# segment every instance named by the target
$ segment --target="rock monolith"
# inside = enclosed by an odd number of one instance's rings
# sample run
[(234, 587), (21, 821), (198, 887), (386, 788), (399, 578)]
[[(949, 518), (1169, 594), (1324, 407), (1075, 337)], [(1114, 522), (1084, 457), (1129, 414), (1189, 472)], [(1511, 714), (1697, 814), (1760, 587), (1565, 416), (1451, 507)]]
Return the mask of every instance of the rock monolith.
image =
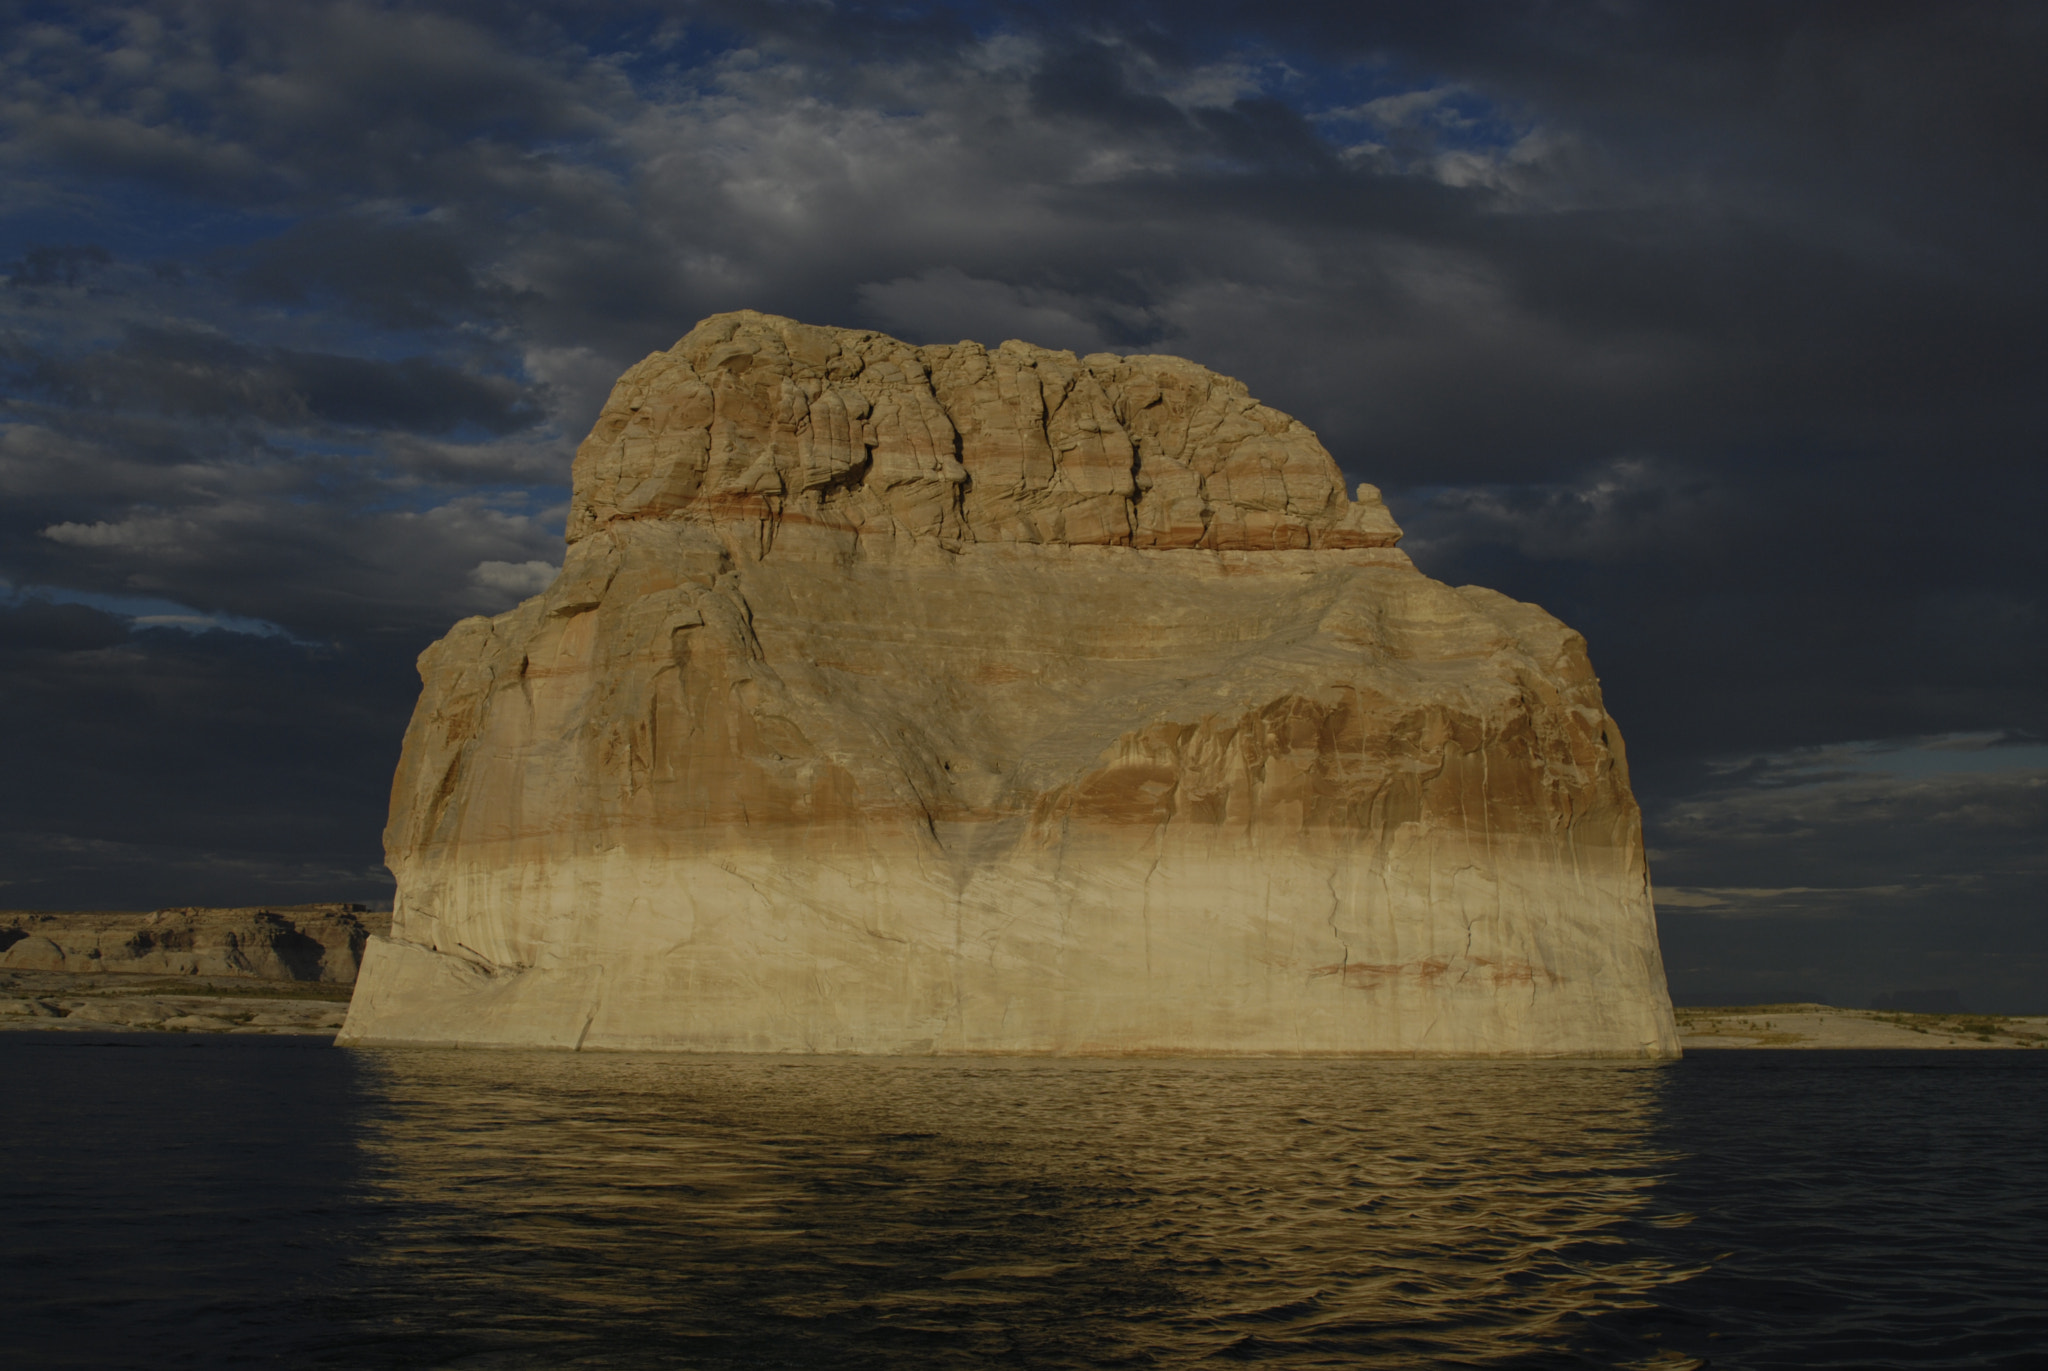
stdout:
[(927, 346), (743, 311), (711, 318), (622, 377), (575, 459), (565, 565), (549, 590), (506, 613), (463, 620), (420, 658), (423, 691), (405, 741), (384, 841), (399, 886), (392, 937), (370, 941), (342, 1042), (788, 1053), (1231, 1055), (1677, 1055), (1625, 753), (1579, 636), (1542, 610), (1480, 587), (1448, 587), (1416, 571), (1375, 488), (1351, 491), (1316, 436), (1233, 381), (1177, 357), (1063, 353), (1023, 344)]

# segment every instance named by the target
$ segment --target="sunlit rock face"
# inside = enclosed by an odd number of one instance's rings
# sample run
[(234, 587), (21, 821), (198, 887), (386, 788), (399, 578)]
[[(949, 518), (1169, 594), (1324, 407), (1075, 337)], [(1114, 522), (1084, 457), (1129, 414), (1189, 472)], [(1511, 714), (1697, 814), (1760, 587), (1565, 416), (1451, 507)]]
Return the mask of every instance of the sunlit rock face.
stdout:
[(1676, 1055), (1624, 750), (1578, 636), (1541, 610), (1478, 587), (1450, 588), (1415, 571), (1374, 488), (1348, 496), (1336, 465), (1308, 429), (1180, 358), (1054, 352), (1017, 343), (929, 347), (746, 312), (716, 316), (624, 375), (576, 457), (566, 565), (549, 591), (498, 617), (466, 619), (420, 658), (424, 689), (404, 745), (385, 842), (399, 892), (392, 939), (372, 941), (342, 1041), (821, 1053)]

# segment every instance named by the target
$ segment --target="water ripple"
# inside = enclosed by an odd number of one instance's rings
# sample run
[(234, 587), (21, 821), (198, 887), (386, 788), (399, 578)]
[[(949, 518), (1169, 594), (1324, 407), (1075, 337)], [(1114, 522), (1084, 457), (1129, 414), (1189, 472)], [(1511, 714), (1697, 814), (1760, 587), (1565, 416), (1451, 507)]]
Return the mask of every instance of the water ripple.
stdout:
[(1705, 1053), (1669, 1066), (1577, 1063), (872, 1061), (288, 1050), (260, 1044), (141, 1046), (0, 1039), (0, 1278), (8, 1289), (7, 1353), (34, 1367), (1188, 1367), (1249, 1362), (1280, 1367), (1984, 1368), (2033, 1371), (2048, 1346), (2047, 1053)]
[[(649, 1364), (970, 1365), (1017, 1359), (1034, 1366), (1181, 1366), (1218, 1358), (1308, 1366), (1498, 1365), (1591, 1352), (1583, 1328), (1689, 1274), (1684, 1262), (1631, 1250), (1624, 1224), (1683, 1222), (1655, 1194), (1662, 1154), (1652, 1138), (1663, 1076), (1655, 1067), (1470, 1063), (951, 1063), (476, 1056), (393, 1052), (376, 1056), (361, 1143), (373, 1191), (398, 1219), (361, 1295), (393, 1328), (455, 1360), (489, 1351), (492, 1365), (560, 1365), (566, 1355)], [(518, 1310), (518, 1338), (503, 1337), (509, 1309)]]

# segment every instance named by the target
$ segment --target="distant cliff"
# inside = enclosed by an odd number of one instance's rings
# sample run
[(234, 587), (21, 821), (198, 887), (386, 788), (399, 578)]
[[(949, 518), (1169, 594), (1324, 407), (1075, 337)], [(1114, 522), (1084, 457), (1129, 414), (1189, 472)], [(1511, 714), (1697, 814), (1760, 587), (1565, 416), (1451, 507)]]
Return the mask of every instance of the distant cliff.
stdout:
[(252, 977), (296, 981), (354, 982), (368, 937), (389, 931), (391, 916), (348, 904), (323, 904), (221, 908), (181, 907), (145, 912), (98, 911), (76, 912), (0, 911), (0, 970)]
[(1622, 745), (1579, 636), (1537, 607), (1418, 573), (1374, 487), (1352, 493), (1315, 435), (1228, 379), (1177, 357), (1061, 353), (1023, 344), (929, 346), (749, 312), (716, 316), (624, 375), (575, 458), (566, 563), (549, 591), (498, 617), (466, 619), (420, 658), (423, 689), (395, 780), (385, 851), (399, 884), (392, 940), (373, 939), (342, 1040), (784, 1052), (1675, 1055), (1677, 1048)]

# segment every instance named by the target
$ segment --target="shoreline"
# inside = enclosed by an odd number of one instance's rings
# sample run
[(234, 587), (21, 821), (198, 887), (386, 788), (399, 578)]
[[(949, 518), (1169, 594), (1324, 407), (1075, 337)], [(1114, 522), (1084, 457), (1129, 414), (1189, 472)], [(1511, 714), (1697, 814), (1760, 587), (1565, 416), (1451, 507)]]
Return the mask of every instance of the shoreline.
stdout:
[(0, 1032), (291, 1035), (335, 1035), (345, 1017), (354, 986), (347, 983), (264, 979), (238, 976), (8, 970), (0, 973)]
[[(0, 1032), (207, 1034), (335, 1036), (346, 1014), (354, 986), (346, 983), (269, 980), (251, 977), (0, 970)], [(1803, 1003), (1747, 1006), (1679, 1007), (1675, 1012), (1684, 1051), (1747, 1049), (2031, 1050), (2048, 1047), (2048, 1016), (1901, 1013)]]
[(1965, 1014), (1928, 1014), (1852, 1009), (1809, 1003), (1719, 1007), (1683, 1007), (1675, 1010), (1683, 1050), (1778, 1049), (2030, 1050), (2048, 1046), (2048, 1016), (2016, 1016)]

